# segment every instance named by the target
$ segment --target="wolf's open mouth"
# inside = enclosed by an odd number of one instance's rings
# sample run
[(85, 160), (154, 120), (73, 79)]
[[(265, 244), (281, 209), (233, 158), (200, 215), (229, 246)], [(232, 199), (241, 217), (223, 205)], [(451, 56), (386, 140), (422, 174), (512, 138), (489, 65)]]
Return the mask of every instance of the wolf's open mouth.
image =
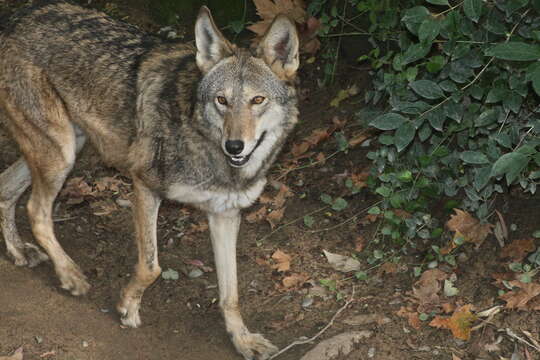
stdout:
[(241, 167), (243, 166), (249, 161), (250, 157), (256, 149), (257, 149), (264, 139), (266, 134), (266, 130), (261, 136), (257, 142), (256, 145), (250, 153), (245, 156), (231, 156), (227, 155), (229, 160), (229, 164), (234, 167)]

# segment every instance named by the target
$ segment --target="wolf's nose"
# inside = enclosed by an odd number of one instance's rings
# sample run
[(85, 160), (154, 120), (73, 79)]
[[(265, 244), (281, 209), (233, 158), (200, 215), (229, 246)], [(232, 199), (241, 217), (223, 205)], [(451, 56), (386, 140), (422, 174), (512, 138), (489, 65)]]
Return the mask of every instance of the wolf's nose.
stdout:
[(228, 153), (232, 155), (237, 155), (241, 153), (244, 148), (244, 144), (243, 141), (239, 140), (229, 140), (225, 142), (225, 147)]

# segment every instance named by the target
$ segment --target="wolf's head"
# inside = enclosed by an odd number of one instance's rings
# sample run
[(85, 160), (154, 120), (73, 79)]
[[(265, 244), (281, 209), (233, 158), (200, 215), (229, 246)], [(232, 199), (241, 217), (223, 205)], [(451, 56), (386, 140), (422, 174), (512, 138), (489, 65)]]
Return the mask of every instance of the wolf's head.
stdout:
[(276, 16), (253, 56), (248, 50), (238, 48), (227, 40), (217, 28), (207, 8), (202, 6), (195, 27), (195, 35), (197, 51), (196, 62), (203, 75), (198, 91), (198, 100), (202, 105), (204, 122), (221, 146), (222, 150), (227, 157), (230, 165), (234, 167), (257, 168), (280, 143), (297, 120), (296, 101), (293, 83), (299, 64), (299, 42), (295, 26), (285, 15)]

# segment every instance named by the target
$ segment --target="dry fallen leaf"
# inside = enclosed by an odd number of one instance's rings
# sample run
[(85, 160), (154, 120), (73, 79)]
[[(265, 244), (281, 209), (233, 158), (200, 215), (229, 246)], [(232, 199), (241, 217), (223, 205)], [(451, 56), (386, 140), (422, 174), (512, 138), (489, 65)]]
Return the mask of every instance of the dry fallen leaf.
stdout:
[(266, 217), (267, 211), (266, 205), (259, 208), (259, 209), (254, 211), (250, 213), (245, 216), (246, 221), (250, 223), (258, 222), (262, 220)]
[(480, 246), (487, 236), (491, 233), (493, 225), (488, 223), (482, 224), (480, 222), (467, 212), (459, 209), (454, 209), (456, 215), (451, 215), (451, 219), (446, 224), (449, 229), (455, 232), (454, 238), (461, 237), (466, 241), (474, 243), (478, 246)]
[(276, 225), (280, 222), (283, 217), (285, 208), (279, 208), (281, 209), (274, 210), (269, 213), (266, 217), (266, 219), (269, 223), (272, 229), (274, 229)]
[(379, 271), (384, 274), (394, 274), (398, 271), (398, 267), (396, 263), (386, 262), (380, 266)]
[(0, 356), (0, 360), (23, 360), (23, 347), (19, 347), (11, 356)]
[(421, 327), (422, 322), (419, 318), (419, 316), (418, 312), (412, 311), (412, 310), (405, 307), (401, 307), (399, 311), (396, 312), (397, 315), (404, 318), (407, 318), (408, 320), (409, 325), (413, 328), (417, 330), (419, 330)]
[(341, 356), (345, 356), (354, 350), (355, 346), (354, 345), (364, 339), (370, 338), (373, 333), (367, 330), (355, 331), (343, 333), (322, 341), (304, 355), (300, 360), (329, 360), (336, 359)]
[(469, 340), (472, 327), (472, 325), (477, 319), (476, 315), (470, 312), (472, 305), (468, 304), (470, 305), (465, 305), (459, 308), (453, 313), (451, 317), (445, 317), (437, 316), (431, 321), (429, 325), (434, 327), (441, 328), (445, 328), (451, 330), (454, 337), (465, 341)]
[(287, 254), (279, 249), (273, 253), (271, 257), (275, 262), (275, 264), (271, 267), (279, 272), (282, 272), (290, 270), (290, 266), (291, 256)]
[(283, 286), (287, 289), (294, 287), (297, 287), (301, 285), (309, 279), (309, 278), (306, 274), (302, 274), (294, 273), (289, 276), (283, 278), (282, 282)]
[(355, 243), (355, 251), (358, 252), (362, 252), (364, 249), (366, 245), (366, 240), (364, 236), (360, 235), (359, 234), (356, 238)]
[(534, 238), (530, 238), (524, 239), (515, 240), (511, 243), (505, 246), (501, 251), (500, 256), (503, 258), (510, 258), (515, 261), (518, 262), (524, 259), (527, 254), (535, 250), (536, 246)]
[(361, 266), (360, 262), (357, 260), (347, 256), (336, 254), (323, 250), (323, 252), (327, 259), (329, 263), (335, 270), (343, 272), (349, 272), (356, 271), (360, 270)]
[(506, 307), (510, 309), (533, 310), (540, 310), (540, 297), (536, 297), (540, 294), (540, 284), (534, 283), (523, 283), (519, 281), (515, 280), (508, 283), (513, 287), (517, 287), (521, 290), (513, 290), (504, 294), (499, 297), (503, 300), (507, 302)]
[(413, 295), (419, 304), (418, 309), (419, 312), (428, 312), (435, 306), (439, 306), (440, 300), (438, 293), (441, 289), (440, 281), (445, 280), (449, 275), (438, 269), (431, 269), (424, 272), (419, 280), (413, 285)]

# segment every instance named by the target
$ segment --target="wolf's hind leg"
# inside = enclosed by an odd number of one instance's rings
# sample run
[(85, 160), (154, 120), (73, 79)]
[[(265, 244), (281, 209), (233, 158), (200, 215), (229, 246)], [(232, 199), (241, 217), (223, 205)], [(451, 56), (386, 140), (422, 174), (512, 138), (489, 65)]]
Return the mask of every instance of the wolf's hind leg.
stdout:
[(15, 217), (15, 209), (18, 200), (31, 183), (31, 178), (30, 171), (24, 158), (20, 158), (8, 168), (0, 174), (0, 226), (6, 246), (8, 255), (12, 258), (17, 266), (27, 266), (32, 267), (48, 259), (48, 256), (35, 245), (28, 243), (23, 243), (20, 237), (16, 226)]
[(6, 124), (24, 156), (26, 164), (20, 162), (18, 174), (26, 179), (28, 168), (31, 174), (32, 189), (27, 208), (33, 234), (40, 246), (45, 250), (52, 261), (62, 287), (75, 295), (85, 294), (90, 287), (81, 271), (72, 259), (65, 253), (54, 234), (52, 214), (54, 201), (75, 161), (77, 150), (82, 147), (85, 137), (70, 121), (65, 105), (42, 71), (28, 65), (25, 72), (20, 72), (17, 81), (12, 83), (7, 89), (0, 89), (0, 102), (7, 117)]

